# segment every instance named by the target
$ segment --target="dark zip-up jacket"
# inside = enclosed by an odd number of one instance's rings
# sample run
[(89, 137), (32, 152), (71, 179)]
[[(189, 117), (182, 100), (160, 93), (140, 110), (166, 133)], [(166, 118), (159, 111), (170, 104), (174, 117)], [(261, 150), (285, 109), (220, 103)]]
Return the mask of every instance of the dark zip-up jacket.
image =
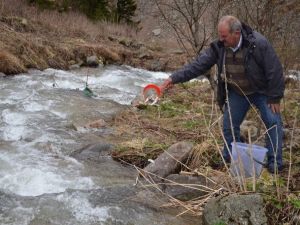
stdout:
[[(268, 103), (279, 103), (284, 94), (284, 83), (283, 70), (280, 62), (273, 48), (267, 39), (261, 34), (253, 30), (244, 23), (242, 26), (242, 47), (246, 49), (244, 56), (244, 62), (245, 74), (249, 81), (251, 86), (255, 92), (262, 93), (268, 97)], [(216, 64), (218, 68), (217, 79), (217, 85), (218, 89), (217, 94), (217, 100), (220, 107), (222, 108), (225, 102), (225, 85), (221, 77), (224, 60), (225, 48), (222, 42), (218, 41), (215, 41), (210, 44), (210, 47), (200, 53), (194, 61), (180, 70), (171, 75), (172, 82), (173, 84), (185, 82), (204, 74), (214, 65)]]

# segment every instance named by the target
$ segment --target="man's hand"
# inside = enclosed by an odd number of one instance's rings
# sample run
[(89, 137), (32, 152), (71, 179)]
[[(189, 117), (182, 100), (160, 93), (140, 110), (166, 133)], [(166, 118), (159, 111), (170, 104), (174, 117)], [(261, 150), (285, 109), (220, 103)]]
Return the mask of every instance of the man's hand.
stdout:
[(173, 85), (172, 80), (173, 79), (170, 78), (166, 79), (162, 85), (160, 87), (162, 94), (166, 91), (164, 90), (166, 90), (172, 87)]
[(280, 103), (271, 103), (273, 104), (268, 104), (268, 105), (274, 114), (275, 113), (280, 113)]

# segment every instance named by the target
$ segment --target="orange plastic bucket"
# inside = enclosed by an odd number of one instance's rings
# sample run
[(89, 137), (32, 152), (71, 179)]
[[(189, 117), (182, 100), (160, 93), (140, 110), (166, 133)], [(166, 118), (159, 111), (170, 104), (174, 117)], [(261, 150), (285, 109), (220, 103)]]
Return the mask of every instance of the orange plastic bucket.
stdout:
[(143, 95), (145, 103), (155, 104), (158, 100), (162, 93), (160, 87), (154, 84), (149, 84), (145, 86), (143, 90)]

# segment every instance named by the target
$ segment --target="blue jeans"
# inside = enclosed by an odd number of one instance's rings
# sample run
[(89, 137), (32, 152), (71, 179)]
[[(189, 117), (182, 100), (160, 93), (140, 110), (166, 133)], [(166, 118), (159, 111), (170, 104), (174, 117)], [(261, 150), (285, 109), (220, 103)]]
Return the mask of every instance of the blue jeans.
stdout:
[(225, 107), (224, 117), (223, 118), (223, 132), (227, 144), (229, 149), (224, 144), (223, 156), (226, 161), (230, 161), (230, 156), (228, 151), (232, 152), (231, 151), (231, 144), (233, 140), (230, 118), (228, 107), (228, 103), (230, 107), (232, 122), (235, 141), (240, 142), (240, 126), (246, 115), (246, 114), (250, 107), (250, 103), (256, 106), (260, 113), (262, 121), (263, 121), (268, 131), (266, 134), (266, 142), (268, 165), (269, 170), (273, 172), (276, 166), (278, 170), (281, 170), (283, 165), (282, 158), (282, 146), (283, 130), (281, 117), (279, 113), (273, 113), (271, 109), (267, 106), (267, 96), (257, 93), (252, 94), (247, 96), (247, 98), (238, 94), (233, 90), (229, 90), (228, 97), (228, 102)]

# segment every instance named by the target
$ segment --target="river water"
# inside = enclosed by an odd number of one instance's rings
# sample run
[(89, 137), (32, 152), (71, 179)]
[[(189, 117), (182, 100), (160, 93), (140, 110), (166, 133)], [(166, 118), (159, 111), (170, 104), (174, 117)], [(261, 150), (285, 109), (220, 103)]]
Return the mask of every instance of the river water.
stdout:
[[(124, 66), (109, 66), (104, 68), (90, 69), (83, 69), (75, 71), (65, 71), (50, 69), (44, 71), (32, 70), (25, 74), (1, 78), (0, 99), (1, 116), (0, 125), (0, 224), (21, 225), (52, 225), (75, 224), (81, 225), (100, 224), (193, 224), (196, 223), (174, 218), (174, 214), (163, 214), (142, 204), (124, 201), (136, 194), (133, 186), (135, 176), (131, 168), (126, 168), (108, 158), (101, 163), (89, 165), (75, 159), (69, 154), (93, 141), (102, 141), (108, 133), (112, 132), (109, 128), (101, 129), (87, 129), (80, 125), (99, 118), (107, 119), (129, 105), (136, 95), (140, 93), (142, 87), (149, 83), (159, 83), (169, 75), (165, 73), (147, 71)], [(83, 92), (86, 82), (95, 95), (93, 98), (84, 96)], [(79, 124), (79, 129), (72, 129), (73, 124)]]

